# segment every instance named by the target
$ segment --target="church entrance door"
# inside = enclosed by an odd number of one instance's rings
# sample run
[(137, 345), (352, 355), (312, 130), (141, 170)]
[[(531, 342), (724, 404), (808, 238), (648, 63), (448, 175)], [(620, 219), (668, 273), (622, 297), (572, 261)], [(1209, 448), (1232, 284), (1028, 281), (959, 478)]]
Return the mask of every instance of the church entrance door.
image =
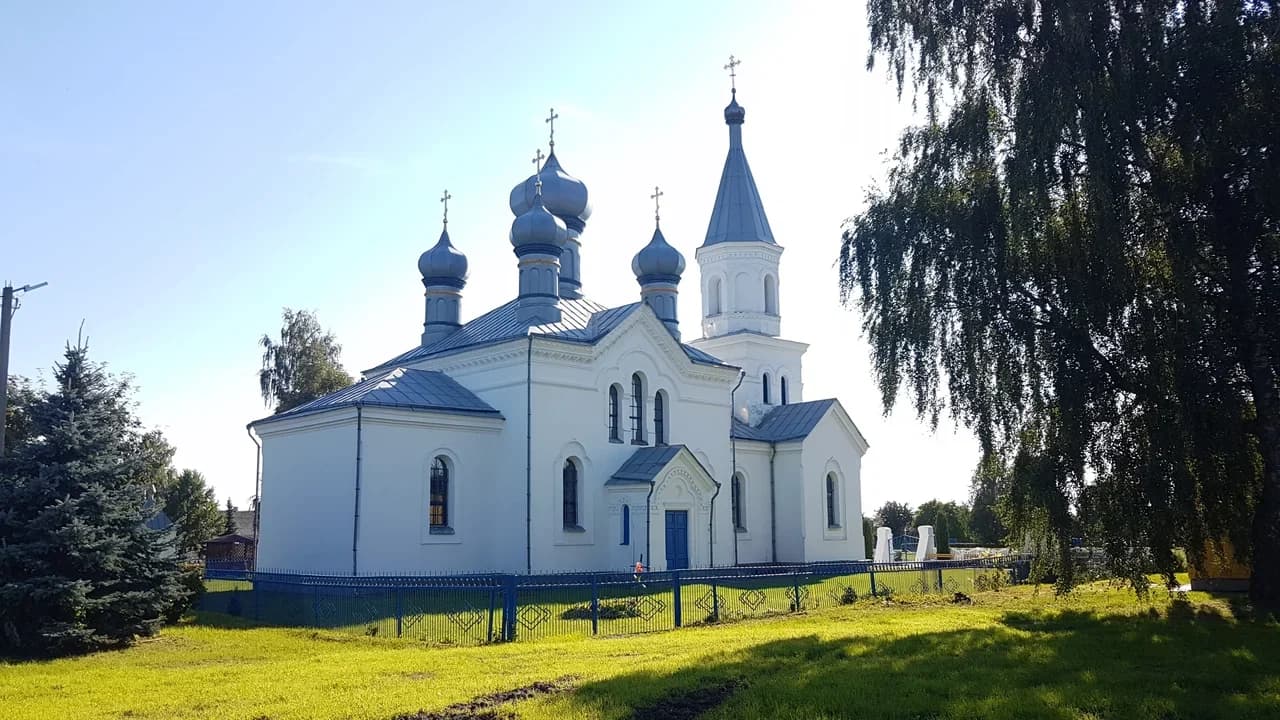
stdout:
[(666, 541), (666, 569), (671, 570), (685, 569), (689, 567), (688, 534), (688, 512), (684, 510), (666, 510), (665, 515)]

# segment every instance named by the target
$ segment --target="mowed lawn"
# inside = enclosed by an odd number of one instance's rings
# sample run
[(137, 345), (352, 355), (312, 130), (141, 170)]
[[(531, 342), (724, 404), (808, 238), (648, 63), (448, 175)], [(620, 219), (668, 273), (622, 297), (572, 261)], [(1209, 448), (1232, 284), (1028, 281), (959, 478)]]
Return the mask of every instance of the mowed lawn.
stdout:
[[(239, 720), (391, 718), (425, 709), (431, 718), (510, 717), (568, 720), (575, 718), (1108, 718), (1280, 718), (1280, 626), (1236, 614), (1230, 600), (1194, 592), (1177, 601), (1158, 588), (1146, 602), (1126, 590), (1095, 583), (1061, 599), (1048, 588), (1020, 587), (973, 595), (973, 605), (953, 605), (940, 598), (897, 598), (889, 605), (872, 599), (829, 610), (630, 637), (538, 641), (479, 647), (432, 647), (410, 641), (291, 629), (218, 627), (210, 615), (174, 628), (131, 649), (57, 661), (0, 664), (0, 717), (10, 720), (58, 718), (223, 718)], [(559, 679), (561, 688), (510, 701), (486, 695)]]

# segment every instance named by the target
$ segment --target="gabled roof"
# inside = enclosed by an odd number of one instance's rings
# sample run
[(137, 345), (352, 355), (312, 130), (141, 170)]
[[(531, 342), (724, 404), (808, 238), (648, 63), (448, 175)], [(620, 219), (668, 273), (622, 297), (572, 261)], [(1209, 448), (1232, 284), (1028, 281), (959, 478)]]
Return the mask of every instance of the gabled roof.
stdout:
[(752, 426), (733, 418), (731, 434), (734, 438), (776, 443), (805, 438), (814, 429), (830, 407), (836, 403), (835, 399), (818, 400), (778, 406), (771, 410), (758, 425)]
[(500, 413), (443, 372), (401, 368), (394, 368), (371, 376), (360, 382), (282, 413), (253, 422), (254, 425), (342, 407), (365, 406), (386, 407), (501, 417)]
[[(473, 319), (447, 336), (431, 344), (414, 348), (378, 366), (373, 370), (409, 364), (430, 357), (521, 338), (530, 334), (570, 342), (593, 344), (607, 335), (641, 306), (640, 302), (609, 308), (585, 298), (570, 299), (562, 298), (559, 303), (562, 313), (561, 322), (536, 325), (520, 320), (517, 314), (518, 300), (513, 300)], [(694, 362), (718, 365), (723, 364), (718, 358), (681, 343), (682, 350)]]
[(686, 446), (680, 445), (643, 447), (636, 450), (611, 477), (610, 481), (625, 482), (648, 482), (653, 480), (656, 475)]

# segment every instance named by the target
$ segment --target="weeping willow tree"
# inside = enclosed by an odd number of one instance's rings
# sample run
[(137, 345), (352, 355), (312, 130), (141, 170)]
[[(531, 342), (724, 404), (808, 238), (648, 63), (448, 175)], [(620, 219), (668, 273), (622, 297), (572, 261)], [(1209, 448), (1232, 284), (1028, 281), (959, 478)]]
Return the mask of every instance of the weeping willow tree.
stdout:
[(923, 123), (904, 132), (883, 184), (869, 194), (867, 208), (844, 227), (840, 267), (843, 300), (860, 307), (886, 412), (904, 392), (918, 413), (936, 424), (944, 414), (976, 431), (988, 466), (1006, 468), (1011, 531), (1016, 538), (1032, 538), (1055, 560), (1064, 587), (1070, 586), (1069, 538), (1081, 528), (1096, 528), (1116, 572), (1145, 588), (1144, 572), (1153, 566), (1173, 578), (1175, 547), (1185, 547), (1195, 563), (1206, 546), (1225, 539), (1253, 563), (1252, 594), (1262, 604), (1280, 606), (1280, 129), (1280, 3), (1056, 0), (869, 0), (870, 68), (879, 60), (922, 109)]

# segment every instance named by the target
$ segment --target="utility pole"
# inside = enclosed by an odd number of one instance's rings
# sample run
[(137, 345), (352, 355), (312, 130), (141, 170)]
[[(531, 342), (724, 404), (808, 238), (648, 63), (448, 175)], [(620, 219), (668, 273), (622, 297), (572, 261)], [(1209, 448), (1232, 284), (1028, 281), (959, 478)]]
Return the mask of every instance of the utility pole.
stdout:
[(7, 415), (8, 371), (12, 317), (17, 309), (15, 293), (26, 293), (46, 286), (48, 282), (42, 282), (35, 285), (26, 285), (15, 289), (10, 283), (5, 285), (2, 292), (2, 303), (0, 303), (0, 457), (3, 457), (5, 450), (5, 434), (7, 427)]

